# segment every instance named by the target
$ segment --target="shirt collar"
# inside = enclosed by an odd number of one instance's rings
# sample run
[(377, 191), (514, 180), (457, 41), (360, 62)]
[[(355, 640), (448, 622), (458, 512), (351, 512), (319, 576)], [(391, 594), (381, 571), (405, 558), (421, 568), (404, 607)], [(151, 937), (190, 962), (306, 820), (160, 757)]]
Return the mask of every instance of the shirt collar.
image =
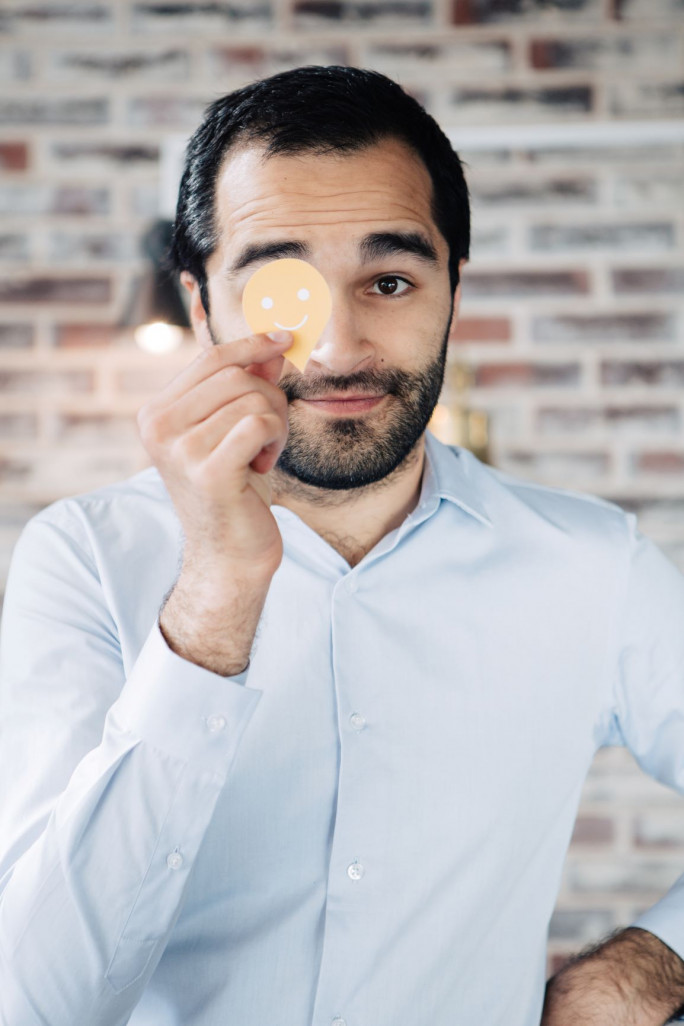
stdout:
[[(492, 527), (493, 523), (481, 495), (484, 482), (482, 478), (482, 468), (478, 460), (470, 451), (458, 446), (448, 446), (438, 440), (430, 431), (425, 431), (425, 459), (420, 497), (418, 505), (410, 517), (423, 519), (438, 507), (440, 498), (447, 499), (486, 525)], [(270, 508), (282, 516), (295, 521), (301, 518), (286, 507), (275, 504)]]
[(443, 498), (452, 502), (483, 523), (491, 527), (493, 523), (482, 497), (482, 468), (476, 457), (463, 447), (444, 445), (427, 429), (425, 435), (425, 462), (419, 508), (424, 508), (431, 504), (438, 505), (433, 500)]

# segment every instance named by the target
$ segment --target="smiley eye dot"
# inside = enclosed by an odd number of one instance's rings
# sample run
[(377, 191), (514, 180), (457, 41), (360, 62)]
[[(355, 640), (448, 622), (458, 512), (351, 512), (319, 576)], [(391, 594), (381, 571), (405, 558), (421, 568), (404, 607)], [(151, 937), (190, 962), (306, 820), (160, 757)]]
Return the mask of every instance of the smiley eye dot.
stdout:
[(262, 298), (261, 305), (263, 309), (271, 309), (274, 304), (273, 298), (267, 296)]
[(300, 288), (297, 294), (298, 298), (302, 301), (307, 301), (310, 297), (310, 291), (306, 288)]

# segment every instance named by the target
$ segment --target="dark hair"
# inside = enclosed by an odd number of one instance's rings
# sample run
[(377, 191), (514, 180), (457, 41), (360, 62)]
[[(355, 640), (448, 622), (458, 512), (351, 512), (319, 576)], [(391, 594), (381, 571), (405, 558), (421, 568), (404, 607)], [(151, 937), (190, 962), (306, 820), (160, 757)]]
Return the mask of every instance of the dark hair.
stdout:
[(432, 209), (434, 221), (448, 243), (450, 280), (453, 293), (459, 281), (459, 259), (469, 256), (470, 222), (468, 192), (460, 160), (443, 131), (425, 109), (399, 85), (379, 72), (347, 66), (307, 66), (279, 73), (236, 90), (210, 104), (201, 123), (189, 141), (179, 193), (170, 259), (177, 271), (189, 270), (198, 282), (204, 309), (210, 312), (205, 263), (219, 242), (215, 224), (215, 194), (217, 177), (229, 148), (239, 142), (266, 141), (266, 155), (355, 151), (389, 137), (403, 140), (421, 158), (431, 177), (433, 186)]

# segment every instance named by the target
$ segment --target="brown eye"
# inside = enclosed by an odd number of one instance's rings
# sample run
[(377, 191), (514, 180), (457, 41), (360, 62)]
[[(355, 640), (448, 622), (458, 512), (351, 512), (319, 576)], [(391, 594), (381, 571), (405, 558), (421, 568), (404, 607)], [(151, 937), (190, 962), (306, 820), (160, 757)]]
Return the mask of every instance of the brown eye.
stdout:
[(379, 280), (377, 283), (383, 294), (388, 295), (394, 294), (396, 291), (398, 282), (395, 277), (387, 277)]
[(411, 288), (411, 283), (402, 277), (397, 275), (387, 275), (375, 281), (373, 287), (379, 289), (381, 294), (387, 296), (401, 296)]

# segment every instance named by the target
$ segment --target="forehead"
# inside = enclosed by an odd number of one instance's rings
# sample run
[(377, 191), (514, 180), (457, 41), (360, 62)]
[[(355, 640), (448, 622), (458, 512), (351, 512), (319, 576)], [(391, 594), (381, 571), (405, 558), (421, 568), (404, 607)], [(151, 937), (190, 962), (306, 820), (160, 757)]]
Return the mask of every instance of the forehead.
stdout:
[(264, 146), (245, 146), (229, 154), (219, 173), (216, 190), (216, 217), (219, 239), (234, 249), (256, 230), (335, 228), (388, 225), (427, 229), (433, 237), (438, 234), (432, 218), (432, 181), (425, 165), (407, 145), (396, 139), (387, 139), (355, 152), (326, 154), (304, 153), (266, 157)]

